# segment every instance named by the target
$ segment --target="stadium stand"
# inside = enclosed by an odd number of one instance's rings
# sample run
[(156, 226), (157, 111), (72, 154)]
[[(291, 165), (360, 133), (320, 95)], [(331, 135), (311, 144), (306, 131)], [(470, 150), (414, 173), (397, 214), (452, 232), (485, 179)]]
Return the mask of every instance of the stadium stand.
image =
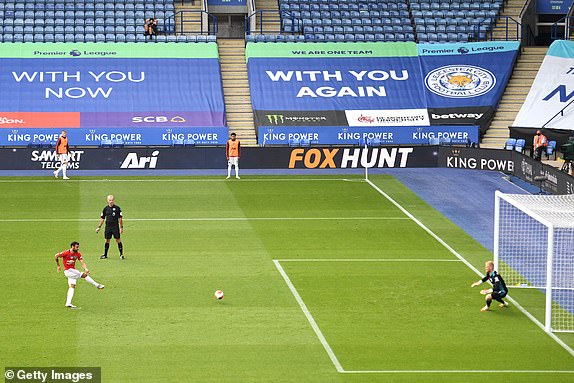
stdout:
[(503, 6), (503, 0), (488, 0), (478, 1), (459, 0), (447, 1), (413, 0), (410, 5), (419, 42), (458, 42), (486, 40), (488, 33), (492, 31), (497, 17)]
[[(175, 35), (175, 8), (173, 0), (118, 0), (103, 2), (92, 0), (34, 0), (30, 1), (6, 0), (0, 0), (0, 42), (150, 42), (210, 42), (215, 41), (215, 35), (201, 36), (185, 34)], [(145, 19), (150, 17), (156, 18), (158, 22), (158, 37), (151, 40), (145, 38), (143, 25)]]
[(304, 41), (308, 42), (367, 41), (412, 41), (433, 43), (477, 41), (486, 40), (492, 32), (498, 16), (503, 8), (504, 0), (483, 0), (479, 1), (461, 0), (436, 1), (431, 0), (279, 0), (279, 10), (268, 9), (257, 11), (259, 20), (276, 20), (268, 14), (278, 12), (280, 22), (276, 28), (270, 28), (258, 21), (256, 30), (246, 38), (251, 42), (287, 42)]

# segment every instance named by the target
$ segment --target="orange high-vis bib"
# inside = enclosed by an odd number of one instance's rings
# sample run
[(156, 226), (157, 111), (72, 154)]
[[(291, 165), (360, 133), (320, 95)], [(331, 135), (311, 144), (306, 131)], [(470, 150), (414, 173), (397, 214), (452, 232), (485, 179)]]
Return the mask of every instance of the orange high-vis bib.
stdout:
[(230, 157), (238, 157), (239, 155), (239, 141), (237, 140), (234, 141), (230, 140), (228, 142), (228, 151), (227, 156)]
[(67, 154), (68, 137), (60, 137), (58, 146), (57, 151), (58, 154)]

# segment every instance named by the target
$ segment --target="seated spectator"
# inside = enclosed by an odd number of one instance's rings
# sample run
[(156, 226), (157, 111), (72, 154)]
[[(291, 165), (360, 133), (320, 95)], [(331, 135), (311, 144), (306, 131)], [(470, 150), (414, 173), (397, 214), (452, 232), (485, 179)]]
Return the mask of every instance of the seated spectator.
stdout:
[(153, 35), (157, 35), (157, 27), (158, 23), (157, 19), (151, 18), (149, 18), (145, 20), (144, 29), (144, 36), (150, 36), (150, 40), (151, 39)]
[(541, 161), (542, 157), (542, 153), (546, 151), (546, 148), (548, 144), (548, 140), (546, 136), (539, 130), (537, 130), (536, 134), (533, 139), (533, 150), (531, 154), (535, 160)]

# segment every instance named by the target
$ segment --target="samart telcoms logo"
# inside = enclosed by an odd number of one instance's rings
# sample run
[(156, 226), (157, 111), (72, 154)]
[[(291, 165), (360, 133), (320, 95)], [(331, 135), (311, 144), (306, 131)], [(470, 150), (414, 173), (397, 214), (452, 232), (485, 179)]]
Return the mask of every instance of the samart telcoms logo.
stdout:
[(494, 88), (496, 82), (496, 78), (493, 73), (483, 68), (467, 65), (450, 65), (438, 68), (428, 73), (425, 79), (425, 86), (432, 92), (440, 96), (452, 98), (469, 98), (484, 95)]

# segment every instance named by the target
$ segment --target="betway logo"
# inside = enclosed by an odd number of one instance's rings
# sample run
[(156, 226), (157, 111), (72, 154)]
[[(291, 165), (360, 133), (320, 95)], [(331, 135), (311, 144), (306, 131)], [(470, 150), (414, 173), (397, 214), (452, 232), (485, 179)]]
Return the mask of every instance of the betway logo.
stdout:
[(437, 120), (438, 119), (473, 119), (478, 120), (484, 116), (484, 113), (452, 113), (450, 114), (431, 114), (431, 119)]
[(120, 167), (122, 169), (145, 169), (146, 167), (151, 169), (156, 168), (158, 158), (157, 157), (159, 154), (159, 150), (151, 152), (151, 156), (148, 157), (144, 156), (139, 157), (137, 153), (128, 153), (128, 154), (122, 163)]
[(383, 148), (341, 149), (314, 148), (310, 149), (294, 149), (291, 153), (288, 168), (296, 168), (298, 164), (302, 164), (306, 168), (312, 169), (319, 168), (323, 169), (328, 168), (390, 168), (399, 167), (403, 168), (407, 166), (409, 155), (413, 152), (414, 148)]

